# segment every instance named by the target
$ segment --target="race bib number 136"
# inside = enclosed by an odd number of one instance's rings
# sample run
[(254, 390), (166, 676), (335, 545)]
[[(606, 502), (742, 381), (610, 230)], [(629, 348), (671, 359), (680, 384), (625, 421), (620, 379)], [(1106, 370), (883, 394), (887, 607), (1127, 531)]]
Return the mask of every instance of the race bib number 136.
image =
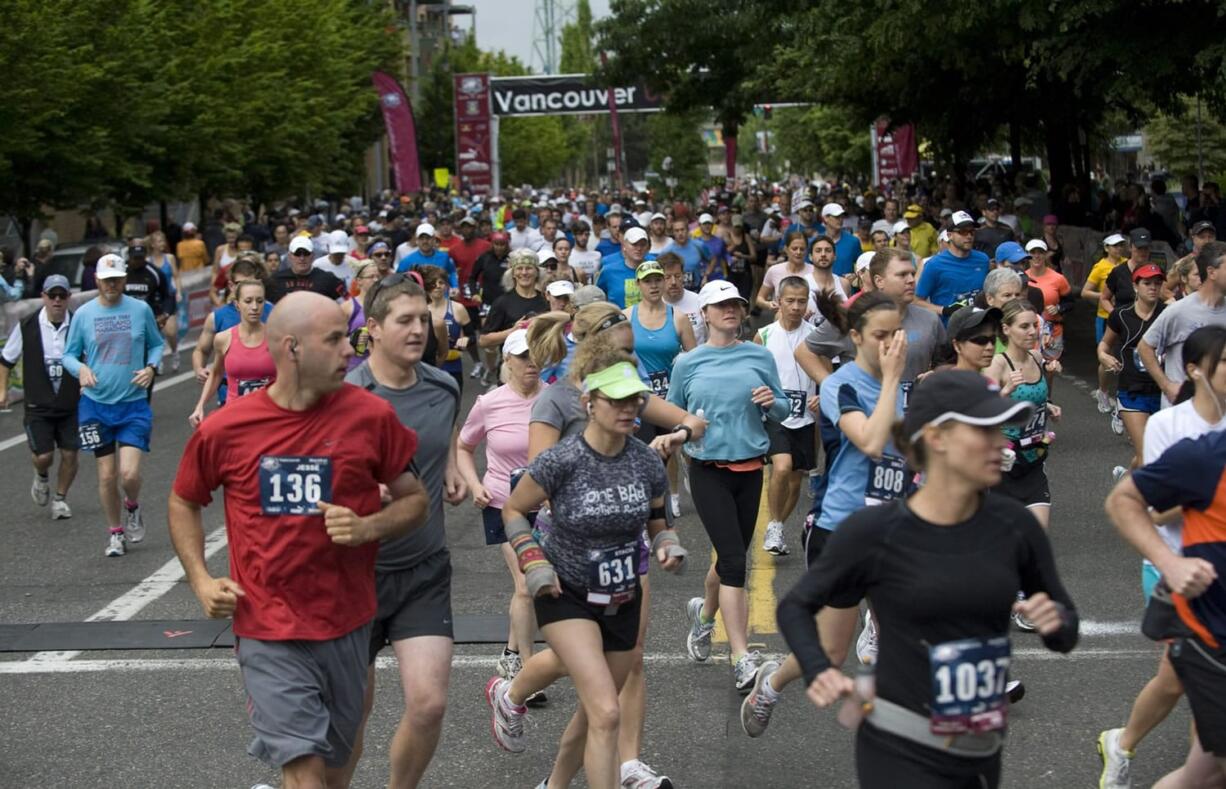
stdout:
[(263, 456), (260, 461), (259, 475), (261, 510), (264, 515), (318, 515), (321, 511), (318, 506), (318, 501), (332, 501), (332, 477), (331, 458), (319, 456)]

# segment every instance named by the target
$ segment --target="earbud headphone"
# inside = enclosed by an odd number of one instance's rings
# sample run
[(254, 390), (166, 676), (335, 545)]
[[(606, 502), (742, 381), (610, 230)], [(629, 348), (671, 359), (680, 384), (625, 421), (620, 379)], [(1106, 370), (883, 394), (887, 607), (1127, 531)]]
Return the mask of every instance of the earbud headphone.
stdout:
[(589, 416), (593, 415), (593, 406), (591, 402), (588, 402), (587, 407), (587, 412)]
[(291, 356), (296, 362), (298, 353), (298, 344), (297, 339), (291, 338), (290, 351)]

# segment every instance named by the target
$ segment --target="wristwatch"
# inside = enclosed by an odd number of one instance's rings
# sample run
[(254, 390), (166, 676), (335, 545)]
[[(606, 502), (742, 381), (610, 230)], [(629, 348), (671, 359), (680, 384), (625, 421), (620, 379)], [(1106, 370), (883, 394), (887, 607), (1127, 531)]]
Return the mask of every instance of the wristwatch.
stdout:
[(670, 432), (676, 432), (681, 431), (685, 432), (686, 436), (685, 442), (687, 443), (692, 440), (693, 432), (691, 428), (684, 424), (678, 424), (671, 428)]

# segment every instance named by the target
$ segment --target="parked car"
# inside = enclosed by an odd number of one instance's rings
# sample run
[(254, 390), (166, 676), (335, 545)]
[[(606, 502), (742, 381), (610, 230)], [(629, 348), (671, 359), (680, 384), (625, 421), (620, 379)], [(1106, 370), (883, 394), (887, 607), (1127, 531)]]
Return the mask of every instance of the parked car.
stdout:
[(100, 239), (98, 240), (62, 245), (53, 252), (50, 274), (61, 274), (67, 277), (74, 288), (80, 287), (82, 271), (82, 260), (86, 252), (92, 248), (97, 247), (104, 254), (113, 253), (124, 254), (127, 246), (124, 241), (113, 239)]

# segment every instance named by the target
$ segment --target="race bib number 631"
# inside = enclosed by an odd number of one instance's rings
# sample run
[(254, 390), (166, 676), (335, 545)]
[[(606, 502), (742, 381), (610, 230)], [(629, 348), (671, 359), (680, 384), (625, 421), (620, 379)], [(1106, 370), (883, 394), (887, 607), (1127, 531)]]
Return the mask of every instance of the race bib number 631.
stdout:
[(331, 458), (320, 456), (264, 456), (260, 458), (259, 471), (261, 510), (264, 515), (318, 515), (321, 511), (318, 506), (318, 501), (332, 501), (332, 475)]

